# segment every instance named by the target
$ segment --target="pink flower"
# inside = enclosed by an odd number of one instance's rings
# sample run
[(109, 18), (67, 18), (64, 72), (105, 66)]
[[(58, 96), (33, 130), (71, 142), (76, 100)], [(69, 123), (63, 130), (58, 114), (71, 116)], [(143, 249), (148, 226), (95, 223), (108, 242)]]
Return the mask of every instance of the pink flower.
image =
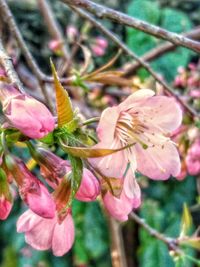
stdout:
[(105, 157), (100, 158), (90, 159), (90, 162), (104, 174), (109, 177), (113, 177), (118, 178), (123, 177), (125, 171), (128, 163), (130, 163), (130, 166), (133, 172), (137, 169), (141, 173), (153, 179), (160, 179), (164, 180), (170, 177), (170, 175), (177, 176), (180, 171), (180, 160), (178, 152), (174, 144), (168, 136), (172, 132), (180, 126), (182, 118), (182, 113), (180, 108), (177, 104), (174, 99), (164, 96), (154, 96), (154, 91), (147, 89), (143, 89), (134, 93), (119, 105), (114, 107), (105, 109), (102, 114), (100, 120), (97, 130), (98, 137), (100, 141), (95, 147), (104, 148), (120, 148), (129, 144), (134, 144), (129, 148)]
[(9, 215), (13, 205), (12, 201), (5, 198), (5, 196), (0, 196), (0, 220), (4, 220), (7, 219), (8, 215)]
[(190, 148), (189, 147), (188, 153), (186, 157), (186, 164), (188, 172), (191, 175), (198, 175), (200, 172), (200, 139), (197, 139)]
[(17, 225), (17, 232), (21, 233), (25, 233), (25, 240), (29, 245), (38, 250), (47, 250), (51, 248), (55, 256), (62, 256), (70, 250), (74, 241), (74, 226), (72, 217), (69, 212), (66, 217), (61, 221), (55, 216), (51, 219), (46, 219), (39, 216), (30, 210), (28, 210), (22, 214), (18, 220)]
[(79, 34), (78, 30), (75, 26), (71, 25), (69, 25), (66, 30), (66, 34), (70, 42), (71, 42), (75, 41), (76, 38)]
[(13, 200), (12, 196), (7, 179), (6, 174), (2, 168), (0, 168), (0, 220), (4, 220), (7, 219), (8, 215), (9, 215), (13, 205)]
[(59, 184), (59, 179), (64, 177), (67, 172), (71, 171), (70, 165), (68, 161), (62, 159), (49, 150), (42, 147), (33, 146), (31, 142), (27, 142), (31, 155), (34, 159), (40, 166), (41, 168), (41, 173), (44, 177), (46, 179), (51, 183), (50, 186), (55, 187)]
[(88, 169), (84, 168), (83, 172), (83, 176), (81, 182), (81, 184), (75, 197), (80, 201), (88, 202), (90, 201), (94, 201), (100, 193), (100, 187), (99, 183), (97, 179)]
[(54, 118), (48, 109), (42, 103), (31, 97), (27, 95), (19, 93), (17, 89), (10, 85), (4, 84), (0, 89), (0, 99), (2, 103), (4, 115), (5, 115), (8, 121), (10, 126), (15, 128), (21, 131), (25, 135), (31, 138), (42, 138), (54, 129), (55, 125)]
[(108, 42), (105, 38), (101, 37), (97, 37), (95, 40), (95, 44), (100, 47), (106, 49), (108, 46)]
[(13, 176), (18, 186), (19, 191), (20, 195), (24, 202), (28, 205), (31, 210), (40, 216), (44, 217), (45, 218), (53, 218), (55, 214), (55, 205), (54, 201), (52, 197), (45, 186), (29, 171), (23, 161), (18, 158), (10, 157), (12, 156), (7, 155), (6, 158), (6, 164), (9, 170)]
[(194, 89), (190, 91), (190, 96), (196, 98), (200, 98), (200, 89)]
[(141, 193), (139, 185), (137, 183), (136, 179), (132, 175), (131, 171), (129, 170), (125, 178), (124, 182), (124, 186), (121, 193), (120, 197), (118, 198), (114, 196), (108, 191), (107, 192), (103, 197), (103, 202), (105, 207), (108, 211), (111, 216), (120, 221), (124, 221), (128, 220), (128, 216), (131, 211), (139, 207), (141, 202)]
[(55, 39), (53, 40), (51, 40), (48, 44), (49, 49), (54, 52), (59, 52), (62, 47), (63, 43), (63, 41)]
[(93, 53), (95, 56), (100, 56), (100, 57), (104, 55), (105, 53), (105, 49), (95, 44), (94, 46), (93, 44), (91, 48)]

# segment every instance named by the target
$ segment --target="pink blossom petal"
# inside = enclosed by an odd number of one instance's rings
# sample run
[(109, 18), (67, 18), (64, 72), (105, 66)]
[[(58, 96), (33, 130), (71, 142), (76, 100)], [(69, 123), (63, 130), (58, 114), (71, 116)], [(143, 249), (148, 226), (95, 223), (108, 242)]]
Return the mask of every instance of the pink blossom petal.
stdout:
[(171, 175), (176, 176), (180, 173), (181, 167), (180, 159), (179, 156), (178, 152), (176, 148), (172, 143), (168, 142), (162, 147), (162, 148), (157, 146), (153, 147), (148, 147), (147, 149), (143, 149), (140, 144), (139, 146), (138, 143), (135, 147), (136, 156), (137, 162), (137, 167), (138, 171), (150, 178), (154, 179), (163, 180), (168, 179)]
[(26, 232), (30, 230), (42, 220), (42, 217), (41, 217), (37, 215), (29, 209), (23, 213), (19, 218), (17, 222), (17, 232), (19, 233)]
[(55, 216), (56, 206), (54, 201), (51, 195), (48, 191), (46, 187), (40, 182), (39, 185), (40, 190), (39, 194), (35, 193), (28, 193), (27, 196), (27, 203), (31, 210), (40, 216), (46, 218), (52, 218)]
[(119, 113), (118, 108), (114, 107), (110, 108), (108, 108), (103, 111), (97, 128), (97, 134), (99, 139), (102, 140), (103, 140), (104, 144), (111, 144), (114, 138), (115, 129), (118, 117), (119, 117)]
[(136, 180), (134, 173), (133, 173), (130, 168), (127, 172), (126, 176), (124, 180), (124, 192), (127, 197), (130, 198), (134, 199), (134, 207), (137, 208), (140, 204), (141, 195), (141, 191), (139, 186)]
[(81, 184), (75, 197), (80, 201), (88, 202), (93, 201), (95, 200), (100, 193), (100, 185), (98, 180), (97, 179), (88, 169), (84, 168), (83, 171), (83, 176), (81, 182)]
[(103, 202), (110, 215), (116, 219), (120, 221), (124, 221), (128, 220), (128, 216), (131, 211), (132, 211), (134, 207), (133, 204), (133, 200), (128, 198), (125, 194), (123, 190), (120, 197), (121, 198), (118, 198), (114, 196), (108, 191), (103, 198)]
[(181, 124), (182, 118), (182, 112), (179, 106), (174, 99), (169, 97), (163, 96), (157, 96), (146, 100), (145, 104), (144, 105), (144, 110), (142, 106), (142, 108), (147, 114), (148, 117), (150, 117), (149, 124), (153, 123), (153, 125), (158, 126), (163, 130), (169, 132), (176, 130)]
[[(102, 174), (103, 174), (108, 177), (118, 178), (122, 178), (123, 175), (126, 169), (127, 164), (128, 162), (126, 158), (123, 150), (112, 154), (111, 155), (98, 158), (90, 158), (89, 161), (92, 165), (102, 172)], [(102, 142), (101, 142), (94, 146), (94, 148), (107, 148), (107, 146)], [(108, 148), (116, 149), (120, 147), (121, 147), (119, 141), (116, 141), (114, 146)]]
[(29, 245), (38, 250), (46, 250), (51, 248), (52, 240), (53, 233), (56, 222), (56, 218), (51, 219), (47, 219), (41, 218), (43, 219), (30, 230), (25, 233), (25, 240)]
[(128, 97), (127, 96), (126, 100), (121, 103), (118, 107), (120, 111), (123, 111), (128, 109), (132, 107), (137, 103), (146, 100), (147, 98), (151, 98), (156, 93), (152, 90), (148, 89), (140, 89), (142, 90), (138, 90), (132, 94)]
[(61, 224), (57, 223), (56, 223), (53, 234), (52, 245), (52, 250), (54, 255), (57, 256), (62, 256), (70, 250), (73, 244), (74, 240), (74, 225), (73, 220), (71, 214), (68, 214), (67, 216)]

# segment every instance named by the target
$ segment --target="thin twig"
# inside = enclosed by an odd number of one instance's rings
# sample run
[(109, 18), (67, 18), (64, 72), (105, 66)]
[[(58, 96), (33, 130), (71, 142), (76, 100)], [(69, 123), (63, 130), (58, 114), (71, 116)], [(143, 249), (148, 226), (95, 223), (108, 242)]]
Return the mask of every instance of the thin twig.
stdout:
[(1, 64), (4, 68), (8, 77), (10, 80), (10, 82), (17, 86), (20, 91), (20, 92), (24, 93), (25, 92), (23, 88), (23, 86), (16, 72), (12, 63), (12, 59), (8, 56), (3, 46), (1, 39), (0, 40), (0, 62)]
[(85, 12), (79, 8), (70, 5), (71, 8), (77, 13), (84, 18), (88, 20), (108, 37), (116, 44), (128, 55), (138, 62), (140, 63), (140, 65), (144, 67), (164, 88), (164, 89), (172, 95), (187, 111), (192, 117), (198, 117), (199, 115), (177, 95), (175, 93), (172, 87), (171, 87), (163, 80), (160, 77), (151, 67), (151, 66), (140, 58), (125, 45), (120, 39), (109, 30), (107, 29), (99, 22), (92, 16)]
[(177, 244), (176, 239), (171, 238), (164, 235), (159, 232), (155, 229), (150, 226), (146, 223), (145, 223), (144, 219), (141, 219), (136, 213), (132, 212), (131, 212), (129, 216), (132, 219), (138, 224), (144, 228), (151, 236), (162, 241), (167, 245), (170, 250), (174, 250), (175, 251), (180, 252), (180, 250)]
[(20, 48), (21, 48), (22, 52), (24, 55), (26, 59), (28, 65), (34, 74), (37, 78), (41, 87), (43, 93), (46, 101), (52, 111), (53, 109), (52, 104), (49, 96), (46, 91), (43, 83), (44, 77), (43, 73), (40, 70), (35, 60), (32, 56), (25, 42), (24, 41), (22, 36), (16, 24), (13, 16), (5, 0), (0, 0), (0, 9), (1, 15), (4, 19), (5, 22), (8, 23), (11, 32), (12, 32), (16, 39)]
[[(173, 50), (177, 48), (177, 46), (173, 44), (169, 43), (164, 43), (156, 47), (149, 51), (140, 58), (144, 61), (148, 61), (149, 62), (161, 56), (165, 53)], [(200, 27), (198, 27), (192, 30), (187, 33), (183, 34), (183, 35), (192, 39), (200, 40)], [(126, 77), (128, 77), (135, 73), (136, 70), (141, 66), (139, 62), (135, 62), (128, 68), (123, 76)]]
[(65, 43), (63, 35), (59, 25), (54, 16), (53, 12), (49, 3), (48, 0), (38, 0), (38, 5), (40, 10), (43, 15), (45, 21), (49, 32), (53, 39), (54, 39), (60, 42), (61, 43), (61, 47), (63, 54), (64, 59), (67, 61), (69, 61), (69, 50), (66, 43)]
[(59, 0), (66, 4), (71, 5), (78, 7), (80, 7), (88, 11), (96, 16), (101, 19), (106, 18), (114, 21), (121, 24), (134, 28), (147, 33), (156, 37), (169, 41), (174, 44), (177, 45), (185, 47), (198, 53), (200, 53), (200, 42), (197, 42), (187, 38), (179, 34), (174, 33), (166, 30), (157, 26), (153, 25), (138, 19), (134, 18), (123, 13), (99, 4), (97, 4), (89, 0)]

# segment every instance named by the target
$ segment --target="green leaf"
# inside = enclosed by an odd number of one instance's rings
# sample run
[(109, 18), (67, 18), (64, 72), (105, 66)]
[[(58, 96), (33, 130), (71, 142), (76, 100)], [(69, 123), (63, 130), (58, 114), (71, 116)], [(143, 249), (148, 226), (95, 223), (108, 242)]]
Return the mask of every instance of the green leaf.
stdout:
[(52, 61), (50, 61), (52, 71), (54, 79), (54, 84), (56, 95), (57, 117), (58, 115), (58, 127), (60, 127), (66, 124), (72, 120), (74, 116), (73, 114), (72, 105), (70, 99), (70, 98), (67, 92), (63, 87), (60, 82), (54, 65)]
[(52, 132), (48, 134), (42, 138), (39, 139), (39, 141), (44, 143), (50, 145), (54, 143), (54, 136)]
[[(136, 1), (131, 1), (130, 5), (128, 7), (128, 14), (134, 17), (151, 23), (156, 25), (159, 23), (160, 15), (159, 7), (157, 3), (153, 1), (145, 0), (134, 0)], [(127, 28), (127, 43), (129, 47), (139, 55), (143, 54), (147, 51), (155, 47), (157, 42), (158, 42), (156, 38), (152, 36), (137, 30), (131, 28)]]
[(198, 120), (195, 122), (195, 126), (200, 129), (200, 120)]
[(71, 201), (74, 197), (79, 188), (81, 182), (83, 171), (83, 164), (81, 159), (73, 156), (71, 155), (69, 155), (69, 159), (71, 164), (72, 169), (71, 180), (71, 190), (70, 201), (68, 202), (72, 202)]
[[(84, 226), (83, 230), (85, 233), (85, 246), (87, 249), (89, 254), (93, 259), (97, 259), (105, 255), (106, 252), (108, 252), (108, 231), (106, 228), (106, 224), (102, 214), (98, 203), (97, 202), (93, 202), (87, 204), (84, 221)], [(111, 266), (107, 261), (107, 266)]]

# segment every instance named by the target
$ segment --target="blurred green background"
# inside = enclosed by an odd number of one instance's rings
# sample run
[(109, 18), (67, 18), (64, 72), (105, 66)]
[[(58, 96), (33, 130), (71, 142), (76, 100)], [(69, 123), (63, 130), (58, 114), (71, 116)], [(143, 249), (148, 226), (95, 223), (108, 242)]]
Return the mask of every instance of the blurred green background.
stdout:
[[(105, 215), (104, 215), (98, 202), (90, 203), (73, 202), (73, 212), (76, 228), (76, 241), (70, 253), (60, 258), (56, 258), (49, 252), (39, 252), (33, 250), (25, 244), (23, 234), (16, 234), (16, 220), (25, 208), (19, 199), (17, 199), (12, 212), (8, 219), (0, 224), (0, 267), (69, 267), (73, 266), (82, 267), (111, 267), (110, 250), (110, 233)], [(167, 181), (161, 182), (151, 181), (144, 177), (138, 176), (142, 185), (143, 203), (138, 213), (153, 227), (162, 232), (175, 237), (179, 235), (180, 226), (183, 203), (185, 202), (191, 207), (197, 203), (196, 177), (188, 177), (183, 181), (179, 182), (172, 178)], [(190, 0), (109, 0), (100, 2), (134, 16), (178, 33), (187, 31), (200, 24), (200, 1)], [(128, 267), (173, 267), (175, 264), (168, 252), (168, 248), (161, 242), (151, 237), (131, 220), (122, 225), (122, 230), (127, 262)], [(44, 71), (48, 71), (48, 62), (51, 52), (48, 48), (49, 36), (41, 16), (37, 8), (36, 1), (32, 0), (8, 1), (22, 33), (32, 53)], [(184, 48), (180, 48), (175, 52), (171, 52), (161, 57), (152, 63), (153, 68), (160, 73), (170, 82), (174, 80), (179, 66), (186, 66), (189, 62), (198, 60), (192, 52)], [(107, 21), (105, 25), (118, 34), (136, 54), (141, 55), (161, 43), (158, 39), (132, 29), (125, 29), (121, 26)], [(74, 14), (55, 0), (51, 2), (57, 19), (64, 30), (67, 25), (73, 24), (80, 28), (82, 20), (73, 15)], [(200, 219), (200, 211), (195, 209), (192, 213), (196, 228)], [(105, 57), (97, 60), (97, 64), (104, 63), (112, 49), (112, 45)], [(140, 70), (138, 75), (145, 78), (148, 74), (144, 70)], [(182, 266), (195, 266), (190, 262), (185, 262)], [(195, 255), (195, 252), (190, 250), (189, 255)], [(23, 157), (27, 159), (26, 151), (24, 151)], [(21, 56), (19, 61), (25, 60)], [(91, 34), (97, 34), (94, 30)]]

